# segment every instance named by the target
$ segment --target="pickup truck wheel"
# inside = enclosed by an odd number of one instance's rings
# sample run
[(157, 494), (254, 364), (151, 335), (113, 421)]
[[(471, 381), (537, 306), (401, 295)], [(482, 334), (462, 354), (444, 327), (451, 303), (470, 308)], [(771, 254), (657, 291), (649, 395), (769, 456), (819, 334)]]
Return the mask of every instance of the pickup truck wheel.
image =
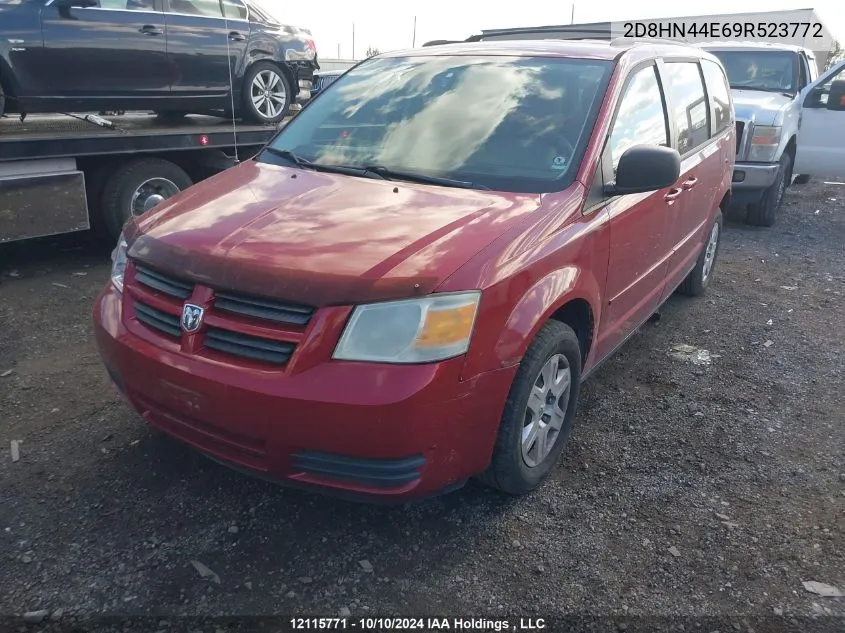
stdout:
[(567, 324), (550, 320), (542, 327), (524, 355), (511, 387), (505, 406), (490, 466), (478, 479), (483, 483), (508, 494), (517, 495), (525, 494), (535, 489), (543, 483), (556, 465), (572, 429), (579, 391), (581, 374), (581, 353), (578, 336)]
[(796, 176), (793, 181), (793, 184), (802, 185), (807, 184), (810, 180), (810, 175), (804, 174), (800, 174)]
[(117, 239), (124, 225), (130, 218), (147, 212), (160, 202), (175, 195), (193, 184), (189, 176), (177, 165), (169, 161), (157, 158), (143, 158), (128, 162), (117, 168), (108, 179), (103, 188), (101, 208), (108, 229), (113, 238)]
[(256, 63), (248, 70), (244, 79), (244, 94), (243, 114), (245, 118), (257, 123), (277, 123), (283, 120), (288, 113), (292, 100), (292, 91), (288, 81), (281, 69), (273, 63), (260, 61)]
[(791, 171), (792, 165), (792, 158), (790, 154), (785, 152), (780, 159), (778, 172), (775, 181), (764, 193), (760, 201), (748, 206), (746, 221), (749, 225), (766, 227), (773, 226), (785, 192), (788, 185), (788, 175)]
[(703, 295), (712, 280), (721, 239), (723, 224), (723, 216), (719, 210), (694, 268), (679, 286), (678, 291), (682, 294), (690, 296), (698, 296)]

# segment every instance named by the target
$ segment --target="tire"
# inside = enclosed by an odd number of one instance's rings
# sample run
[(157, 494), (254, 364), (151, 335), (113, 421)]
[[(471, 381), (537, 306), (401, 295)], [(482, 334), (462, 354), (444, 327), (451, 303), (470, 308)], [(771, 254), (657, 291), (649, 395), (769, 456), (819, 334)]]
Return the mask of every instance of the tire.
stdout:
[(723, 226), (723, 217), (721, 211), (717, 211), (715, 219), (710, 228), (707, 239), (702, 248), (695, 266), (678, 288), (678, 293), (693, 297), (703, 295), (712, 280), (720, 245)]
[[(261, 61), (251, 65), (244, 78), (243, 91), (242, 118), (257, 123), (277, 123), (283, 120), (288, 114), (294, 95), (289, 81), (279, 66), (270, 62)], [(274, 92), (279, 98), (255, 102), (253, 92), (259, 89), (259, 81), (271, 87), (270, 93)], [(274, 109), (262, 110), (269, 103)], [(278, 81), (271, 78), (277, 77)]]
[(769, 227), (775, 224), (778, 211), (782, 203), (783, 196), (789, 183), (788, 178), (792, 168), (792, 157), (788, 152), (784, 152), (779, 162), (779, 167), (775, 181), (770, 187), (766, 189), (760, 201), (749, 205), (747, 210), (746, 223), (753, 226)]
[(799, 174), (794, 178), (793, 184), (800, 185), (807, 184), (810, 180), (810, 175), (804, 174)]
[(116, 168), (104, 184), (101, 202), (101, 210), (107, 229), (115, 241), (119, 236), (126, 221), (145, 212), (144, 201), (154, 202), (156, 196), (166, 199), (190, 187), (193, 183), (190, 177), (177, 165), (169, 161), (157, 158), (143, 158), (127, 162)]
[(0, 117), (4, 117), (5, 113), (6, 98), (4, 88), (3, 90), (2, 82), (0, 82)]
[[(572, 328), (561, 322), (549, 321), (539, 331), (523, 358), (508, 395), (489, 468), (477, 478), (483, 483), (502, 492), (513, 495), (527, 494), (541, 485), (548, 477), (557, 464), (561, 453), (571, 432), (580, 388), (581, 368), (581, 351), (578, 338)], [(523, 433), (529, 413), (528, 409), (529, 399), (541, 377), (541, 371), (554, 359), (565, 362), (568, 366), (570, 382), (565, 405), (556, 409), (564, 414), (556, 419), (560, 427), (552, 440), (551, 449), (542, 457), (531, 451), (526, 455), (523, 449)], [(554, 406), (546, 399), (538, 401), (555, 410)], [(540, 391), (546, 391), (546, 383)], [(547, 425), (546, 430), (554, 427)]]

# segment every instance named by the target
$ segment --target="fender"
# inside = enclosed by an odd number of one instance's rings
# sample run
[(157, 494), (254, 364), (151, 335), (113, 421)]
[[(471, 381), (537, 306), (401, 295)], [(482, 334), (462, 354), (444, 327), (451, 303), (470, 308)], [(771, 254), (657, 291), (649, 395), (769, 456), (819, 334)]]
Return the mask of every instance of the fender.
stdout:
[[(551, 272), (537, 282), (514, 307), (495, 346), (494, 351), (500, 364), (504, 366), (520, 362), (528, 347), (542, 326), (559, 310), (571, 301), (580, 300), (588, 304), (592, 318), (592, 323), (599, 323), (601, 307), (599, 285), (592, 274), (572, 265)], [(593, 350), (596, 336), (595, 327), (591, 327), (589, 345), (589, 350)]]
[[(589, 306), (593, 324), (599, 322), (601, 307), (600, 285), (592, 274), (583, 268), (573, 264), (549, 272), (524, 291), (520, 289), (519, 277), (509, 280), (491, 294), (500, 296), (503, 302), (482, 307), (487, 314), (485, 319), (499, 311), (498, 320), (494, 317), (491, 321), (503, 324), (494, 331), (481, 335), (488, 341), (479, 341), (480, 345), (472, 345), (466, 360), (463, 375), (469, 377), (483, 372), (518, 364), (541, 327), (559, 310), (572, 301), (581, 300)], [(584, 364), (590, 363), (595, 347), (596, 329), (593, 325), (590, 329), (589, 353)], [(519, 300), (513, 303), (505, 298), (521, 293)]]

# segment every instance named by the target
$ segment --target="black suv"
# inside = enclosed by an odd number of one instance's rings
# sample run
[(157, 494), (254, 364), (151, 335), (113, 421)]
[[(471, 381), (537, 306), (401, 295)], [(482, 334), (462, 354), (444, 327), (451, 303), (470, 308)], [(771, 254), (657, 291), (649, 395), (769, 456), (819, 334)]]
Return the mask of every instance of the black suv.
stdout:
[(0, 114), (105, 110), (150, 110), (165, 114), (232, 114), (259, 123), (274, 123), (283, 119), (300, 91), (300, 82), (310, 82), (318, 66), (316, 48), (309, 31), (281, 24), (254, 0), (0, 0)]

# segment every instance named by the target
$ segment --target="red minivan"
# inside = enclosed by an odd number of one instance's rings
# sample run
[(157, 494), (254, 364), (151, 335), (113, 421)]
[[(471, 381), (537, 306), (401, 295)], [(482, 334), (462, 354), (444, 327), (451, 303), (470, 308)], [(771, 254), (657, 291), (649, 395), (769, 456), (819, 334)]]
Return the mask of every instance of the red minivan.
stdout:
[(311, 102), (258, 155), (159, 204), (155, 209), (128, 222), (113, 256), (113, 275), (93, 306), (96, 340), (109, 374), (128, 402), (153, 426), (227, 465), (284, 483), (374, 499), (409, 500), (457, 488), (472, 476), (509, 494), (526, 494), (548, 478), (573, 427), (580, 383), (642, 325), (675, 290), (699, 296), (712, 280), (735, 157), (735, 127), (728, 84), (718, 59), (695, 47), (656, 43), (522, 41), (456, 44), (381, 55), (352, 68)]

